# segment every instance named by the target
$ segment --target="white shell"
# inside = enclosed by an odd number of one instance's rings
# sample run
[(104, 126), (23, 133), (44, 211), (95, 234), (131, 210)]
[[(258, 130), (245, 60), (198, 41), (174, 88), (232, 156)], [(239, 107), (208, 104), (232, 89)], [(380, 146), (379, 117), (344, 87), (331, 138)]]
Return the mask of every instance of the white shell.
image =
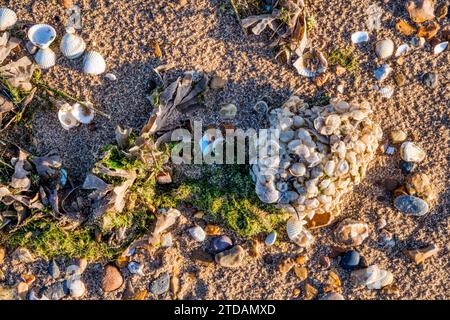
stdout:
[(74, 34), (75, 31), (74, 28), (67, 28), (67, 32), (62, 39), (60, 45), (60, 49), (64, 56), (69, 59), (75, 59), (81, 56), (84, 52), (86, 48), (86, 44), (83, 39), (79, 36)]
[(86, 289), (85, 285), (81, 280), (78, 279), (74, 280), (67, 280), (68, 288), (70, 291), (70, 295), (74, 298), (78, 298), (83, 296), (86, 291)]
[(117, 76), (111, 73), (107, 73), (105, 76), (105, 78), (111, 81), (115, 81), (117, 80)]
[(265, 244), (269, 246), (273, 246), (271, 245), (275, 244), (277, 236), (277, 232), (276, 231), (272, 231), (272, 232), (268, 234), (265, 240)]
[(286, 227), (287, 234), (290, 240), (295, 240), (299, 234), (303, 231), (303, 226), (305, 223), (304, 221), (300, 220), (295, 217), (291, 217), (287, 222)]
[(43, 69), (48, 69), (52, 67), (56, 64), (56, 54), (49, 48), (42, 48), (44, 49), (39, 49), (35, 56), (34, 57), (36, 62), (42, 70)]
[(387, 78), (389, 76), (393, 69), (387, 64), (384, 64), (382, 65), (374, 71), (374, 75), (377, 80), (381, 82)]
[(363, 31), (360, 31), (356, 32), (351, 35), (351, 39), (353, 43), (357, 44), (359, 43), (366, 42), (369, 40), (369, 36), (367, 32)]
[(446, 50), (447, 46), (448, 48), (448, 40), (447, 42), (443, 42), (436, 45), (433, 50), (434, 54), (439, 54)]
[(423, 161), (426, 156), (426, 152), (422, 149), (414, 144), (413, 142), (407, 141), (402, 144), (400, 148), (400, 154), (402, 159), (407, 162), (419, 162)]
[(380, 59), (386, 59), (390, 57), (394, 52), (394, 43), (392, 40), (388, 39), (385, 39), (378, 42), (377, 42), (376, 46), (375, 51), (377, 55)]
[(222, 118), (227, 119), (233, 119), (236, 115), (238, 110), (235, 104), (227, 104), (223, 106), (222, 107), (219, 112)]
[(5, 8), (0, 8), (0, 31), (4, 31), (15, 25), (17, 21), (17, 17), (16, 13), (12, 10), (4, 7)]
[(394, 88), (391, 86), (385, 86), (387, 87), (380, 88), (379, 91), (382, 97), (387, 98), (385, 99), (390, 99), (392, 96), (394, 92)]
[(200, 242), (204, 241), (206, 237), (206, 233), (205, 232), (200, 226), (196, 226), (191, 228), (188, 230), (189, 233), (195, 241)]
[(267, 113), (269, 108), (266, 102), (264, 101), (259, 101), (255, 104), (254, 109), (255, 111), (260, 114), (265, 114)]
[(316, 76), (316, 73), (304, 67), (299, 67), (297, 70), (300, 75), (307, 77), (312, 78)]
[(408, 44), (404, 43), (405, 44), (400, 45), (397, 49), (395, 53), (395, 57), (399, 57), (405, 54), (409, 51), (410, 48)]
[(56, 38), (56, 33), (55, 29), (51, 26), (46, 24), (39, 24), (32, 26), (28, 31), (28, 37), (29, 39), (32, 43), (40, 48), (48, 48), (51, 44)]
[(65, 104), (59, 109), (58, 114), (58, 118), (61, 124), (64, 129), (68, 130), (75, 127), (79, 125), (79, 123), (76, 118), (72, 115), (72, 108), (69, 104)]
[(104, 73), (106, 69), (106, 63), (102, 55), (99, 53), (95, 51), (90, 51), (92, 52), (87, 52), (87, 53), (84, 59), (83, 72), (89, 74), (98, 75)]
[(95, 114), (93, 110), (77, 103), (72, 106), (72, 110), (71, 112), (74, 118), (79, 122), (83, 124), (87, 124), (91, 123), (94, 118)]

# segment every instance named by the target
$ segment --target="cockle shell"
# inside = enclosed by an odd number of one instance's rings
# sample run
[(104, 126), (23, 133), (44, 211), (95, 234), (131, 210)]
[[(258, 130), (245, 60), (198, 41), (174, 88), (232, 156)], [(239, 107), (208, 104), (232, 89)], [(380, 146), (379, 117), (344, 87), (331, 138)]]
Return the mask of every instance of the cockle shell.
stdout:
[(359, 43), (366, 42), (369, 40), (369, 36), (367, 32), (363, 31), (360, 31), (356, 32), (351, 35), (351, 39), (353, 43), (357, 44)]
[(188, 230), (189, 233), (195, 241), (200, 242), (204, 241), (206, 237), (206, 233), (205, 232), (200, 226), (196, 226), (191, 228)]
[(75, 127), (79, 125), (79, 123), (76, 118), (72, 115), (72, 106), (66, 103), (59, 109), (58, 114), (58, 118), (61, 124), (64, 129), (68, 130)]
[(67, 282), (67, 286), (70, 292), (70, 295), (74, 298), (79, 298), (83, 296), (85, 294), (86, 290), (85, 284), (80, 280), (78, 279), (74, 279), (76, 280), (68, 280)]
[(106, 69), (106, 63), (102, 55), (99, 53), (95, 51), (89, 51), (91, 52), (87, 52), (84, 58), (83, 68), (83, 72), (88, 74), (97, 75), (104, 73)]
[(273, 183), (267, 182), (261, 182), (258, 180), (256, 184), (256, 186), (255, 190), (257, 195), (262, 202), (267, 203), (273, 203), (277, 202), (281, 195), (281, 194), (275, 187)]
[(254, 107), (255, 112), (257, 112), (259, 114), (265, 114), (267, 113), (269, 109), (268, 104), (264, 101), (261, 100), (256, 103)]
[(42, 49), (47, 48), (51, 45), (51, 44), (56, 38), (56, 33), (55, 29), (51, 26), (46, 24), (39, 24), (32, 26), (28, 31), (28, 37), (31, 42), (38, 47)]
[(36, 62), (39, 66), (40, 68), (44, 70), (48, 69), (52, 67), (56, 64), (56, 54), (49, 48), (43, 48), (38, 50), (38, 51), (34, 57)]
[(376, 44), (375, 51), (377, 55), (380, 59), (386, 59), (390, 57), (394, 52), (394, 42), (390, 39), (383, 39), (385, 40), (378, 41)]
[(78, 103), (77, 103), (72, 106), (72, 110), (71, 112), (74, 118), (79, 122), (83, 124), (87, 124), (91, 123), (94, 118), (95, 114), (95, 112), (91, 109), (85, 106), (83, 106)]
[(69, 59), (75, 59), (81, 56), (84, 52), (86, 48), (86, 44), (83, 39), (79, 36), (75, 34), (75, 29), (71, 27), (66, 29), (66, 33), (62, 39), (60, 45), (60, 49), (64, 56)]
[(434, 47), (433, 51), (434, 53), (435, 54), (439, 54), (446, 50), (447, 47), (449, 42), (443, 42), (438, 44)]
[(4, 31), (10, 28), (16, 24), (17, 20), (17, 16), (15, 12), (9, 8), (3, 7), (4, 8), (0, 8), (0, 31)]

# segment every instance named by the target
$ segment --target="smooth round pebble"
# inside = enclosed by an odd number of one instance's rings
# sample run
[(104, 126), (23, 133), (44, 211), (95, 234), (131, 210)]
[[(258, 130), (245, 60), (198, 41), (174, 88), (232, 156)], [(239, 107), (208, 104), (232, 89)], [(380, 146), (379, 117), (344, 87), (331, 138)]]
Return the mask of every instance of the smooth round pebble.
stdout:
[(218, 253), (228, 249), (232, 247), (233, 245), (233, 243), (231, 239), (227, 236), (220, 236), (215, 238), (214, 238), (211, 243), (211, 249), (210, 251), (214, 253)]
[(400, 148), (400, 155), (402, 159), (403, 160), (409, 162), (420, 162), (424, 160), (426, 156), (426, 152), (421, 148), (410, 141), (409, 141), (402, 143), (402, 144)]
[(104, 292), (109, 292), (114, 291), (120, 288), (124, 281), (122, 276), (120, 272), (115, 266), (111, 265), (107, 265), (104, 270), (104, 273), (102, 281), (102, 288)]
[(272, 232), (268, 234), (265, 240), (265, 244), (269, 246), (273, 245), (276, 241), (277, 236), (277, 232), (276, 231), (272, 231)]
[(403, 174), (409, 174), (413, 172), (416, 167), (416, 164), (412, 162), (401, 161), (400, 166), (400, 168)]
[(204, 241), (206, 237), (206, 234), (204, 230), (199, 226), (197, 226), (190, 228), (188, 231), (191, 236), (195, 241), (200, 242)]
[(417, 197), (408, 195), (402, 195), (397, 197), (394, 201), (394, 205), (396, 209), (403, 213), (410, 215), (417, 216), (423, 216), (429, 211), (429, 207), (427, 203), (423, 200)]
[(358, 267), (360, 260), (360, 254), (356, 251), (354, 250), (349, 251), (345, 252), (342, 258), (340, 263), (342, 268), (349, 270), (356, 269), (354, 268)]
[(430, 88), (434, 88), (437, 87), (438, 83), (438, 75), (430, 72), (423, 75), (422, 80), (425, 85)]
[(160, 295), (168, 291), (170, 286), (170, 277), (169, 273), (166, 272), (161, 275), (151, 283), (150, 288), (150, 292), (156, 295)]

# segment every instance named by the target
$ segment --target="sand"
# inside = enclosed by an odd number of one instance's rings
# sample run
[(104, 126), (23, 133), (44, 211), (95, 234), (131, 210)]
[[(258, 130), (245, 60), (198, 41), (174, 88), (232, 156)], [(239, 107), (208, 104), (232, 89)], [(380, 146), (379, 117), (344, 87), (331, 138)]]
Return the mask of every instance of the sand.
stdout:
[[(158, 80), (153, 68), (163, 64), (174, 64), (173, 76), (188, 70), (197, 70), (220, 76), (228, 80), (224, 90), (210, 92), (207, 96), (205, 109), (195, 115), (194, 119), (202, 119), (205, 125), (223, 123), (218, 114), (221, 104), (234, 103), (239, 107), (238, 117), (233, 122), (237, 127), (246, 128), (261, 124), (251, 109), (260, 98), (271, 100), (271, 106), (278, 106), (295, 91), (304, 99), (327, 93), (346, 100), (367, 98), (373, 105), (376, 119), (381, 125), (387, 138), (391, 130), (402, 129), (427, 152), (427, 158), (420, 166), (420, 171), (428, 174), (438, 195), (437, 202), (425, 217), (406, 217), (392, 207), (392, 200), (382, 186), (385, 178), (404, 179), (399, 168), (398, 146), (395, 155), (378, 155), (365, 181), (343, 200), (341, 218), (350, 217), (367, 222), (373, 227), (370, 236), (358, 249), (371, 263), (375, 263), (392, 272), (399, 290), (398, 295), (388, 295), (379, 291), (355, 287), (350, 281), (349, 273), (339, 268), (335, 258), (332, 265), (343, 281), (343, 295), (348, 299), (450, 299), (449, 257), (450, 245), (448, 140), (449, 110), (449, 50), (435, 57), (429, 47), (407, 55), (402, 66), (390, 61), (395, 70), (402, 70), (408, 77), (405, 86), (397, 87), (391, 100), (384, 100), (372, 89), (375, 82), (372, 71), (378, 62), (373, 49), (376, 41), (388, 37), (398, 45), (409, 40), (394, 30), (398, 18), (407, 17), (403, 1), (345, 1), (341, 0), (313, 1), (310, 11), (318, 22), (312, 36), (313, 44), (327, 53), (337, 47), (349, 46), (351, 32), (365, 29), (364, 11), (371, 3), (378, 3), (383, 10), (381, 30), (373, 31), (369, 42), (358, 46), (355, 52), (361, 66), (357, 72), (336, 76), (333, 71), (325, 87), (319, 88), (308, 79), (298, 76), (293, 68), (274, 61), (274, 54), (267, 46), (267, 38), (244, 35), (226, 0), (188, 0), (184, 7), (171, 0), (149, 1), (127, 0), (74, 1), (82, 10), (82, 35), (89, 45), (105, 55), (109, 71), (118, 77), (118, 82), (112, 82), (101, 76), (87, 76), (81, 73), (81, 60), (69, 61), (60, 56), (57, 65), (45, 74), (45, 78), (58, 87), (94, 103), (96, 107), (112, 115), (111, 121), (97, 115), (95, 124), (66, 131), (59, 125), (55, 110), (39, 111), (34, 117), (31, 144), (18, 140), (40, 155), (54, 149), (63, 157), (65, 164), (76, 181), (81, 181), (93, 162), (98, 150), (104, 143), (113, 141), (116, 124), (138, 129), (146, 122), (152, 108), (146, 99), (150, 81)], [(243, 266), (235, 270), (197, 265), (189, 259), (189, 252), (200, 245), (190, 239), (185, 229), (191, 225), (189, 213), (185, 213), (189, 221), (175, 230), (175, 247), (158, 251), (154, 255), (138, 254), (135, 259), (144, 263), (146, 277), (131, 276), (125, 268), (122, 273), (138, 289), (145, 289), (155, 277), (175, 265), (180, 267), (181, 291), (178, 297), (186, 299), (294, 299), (292, 289), (303, 286), (291, 271), (286, 277), (276, 271), (276, 265), (283, 258), (297, 255), (303, 251), (289, 244), (263, 249), (264, 260), (247, 257)], [(55, 2), (22, 0), (6, 1), (5, 5), (16, 11), (20, 19), (53, 24), (61, 37), (67, 19), (63, 7)], [(316, 244), (308, 255), (309, 282), (321, 291), (328, 272), (318, 262), (319, 257), (330, 253), (330, 246), (335, 244), (332, 234), (334, 225), (314, 232)], [(99, 287), (102, 264), (92, 263), (83, 276), (90, 292), (84, 299), (115, 299), (121, 297), (123, 289), (104, 295)], [(416, 247), (434, 243), (442, 248), (438, 254), (419, 266), (414, 265), (401, 250)], [(35, 288), (49, 281), (44, 261), (21, 268), (8, 268), (8, 282), (17, 281), (21, 272), (32, 271), (38, 278)], [(388, 221), (387, 229), (396, 235), (396, 245), (391, 249), (381, 246), (375, 226), (380, 217)], [(439, 74), (439, 85), (433, 89), (426, 88), (420, 81), (421, 74), (432, 71)], [(152, 44), (156, 41), (161, 43), (162, 58), (156, 58)], [(337, 84), (345, 84), (344, 95), (337, 92)], [(448, 26), (448, 19), (440, 21), (441, 27)], [(158, 298), (169, 299), (170, 293)]]

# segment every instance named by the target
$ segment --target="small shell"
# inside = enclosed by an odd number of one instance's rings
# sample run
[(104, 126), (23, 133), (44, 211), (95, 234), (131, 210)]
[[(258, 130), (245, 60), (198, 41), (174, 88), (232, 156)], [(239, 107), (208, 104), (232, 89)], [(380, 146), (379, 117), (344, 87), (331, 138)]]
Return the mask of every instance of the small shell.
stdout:
[(392, 71), (393, 70), (389, 65), (385, 64), (384, 64), (374, 71), (374, 75), (377, 80), (381, 82), (387, 78)]
[(79, 125), (79, 123), (77, 119), (72, 115), (72, 107), (68, 104), (66, 103), (59, 109), (58, 114), (58, 118), (61, 124), (64, 129), (68, 130), (75, 127)]
[(295, 163), (289, 168), (289, 172), (290, 172), (292, 176), (298, 177), (303, 176), (306, 174), (306, 166), (302, 163)]
[(206, 237), (206, 233), (205, 232), (200, 226), (196, 226), (191, 228), (188, 230), (189, 233), (195, 241), (200, 242), (204, 241)]
[(83, 296), (86, 291), (86, 289), (85, 285), (81, 280), (77, 279), (75, 280), (68, 280), (67, 283), (68, 288), (70, 291), (70, 295), (74, 298), (79, 298)]
[(269, 108), (266, 102), (264, 101), (259, 101), (255, 104), (254, 109), (258, 114), (266, 114), (268, 112)]
[(287, 221), (286, 228), (287, 234), (289, 238), (289, 239), (294, 240), (302, 231), (305, 224), (305, 221), (297, 219), (296, 217), (292, 217)]
[(54, 52), (49, 48), (45, 48), (43, 49), (39, 49), (35, 56), (34, 57), (36, 62), (39, 66), (40, 68), (44, 70), (48, 69), (52, 67), (56, 64), (56, 56)]
[(17, 17), (16, 13), (12, 10), (8, 8), (2, 7), (4, 8), (0, 8), (0, 31), (4, 31), (14, 26), (17, 21)]
[(369, 40), (369, 36), (367, 32), (363, 31), (360, 31), (356, 32), (351, 35), (351, 39), (353, 43), (357, 44), (359, 43), (366, 42)]
[(265, 240), (265, 244), (268, 246), (273, 246), (271, 245), (275, 244), (277, 236), (277, 232), (276, 231), (272, 231), (272, 232), (268, 234)]
[(446, 50), (447, 46), (448, 48), (448, 40), (447, 42), (443, 42), (436, 45), (433, 50), (434, 54), (436, 54), (436, 55), (441, 53)]
[(227, 104), (223, 106), (222, 107), (219, 112), (222, 118), (227, 119), (234, 119), (238, 111), (236, 105), (232, 104)]
[(102, 55), (99, 53), (95, 51), (91, 51), (86, 53), (84, 60), (83, 68), (83, 72), (88, 74), (97, 75), (104, 73), (106, 69), (106, 63)]
[(382, 97), (387, 98), (385, 99), (390, 99), (392, 96), (394, 92), (394, 88), (391, 86), (385, 86), (387, 87), (380, 88), (379, 91)]
[(400, 45), (397, 49), (395, 53), (395, 57), (399, 57), (405, 54), (409, 51), (410, 48), (408, 44), (404, 43), (405, 44)]
[(257, 182), (256, 185), (256, 193), (260, 200), (265, 203), (276, 203), (280, 197), (281, 193), (272, 185), (274, 184)]
[(83, 124), (87, 124), (91, 123), (94, 118), (95, 114), (95, 112), (91, 109), (85, 106), (81, 105), (77, 103), (72, 106), (72, 110), (71, 112), (74, 118), (79, 122)]
[(32, 43), (40, 48), (48, 48), (51, 44), (56, 38), (56, 33), (55, 29), (51, 26), (46, 24), (39, 24), (32, 26), (28, 31), (28, 37), (29, 39)]
[(378, 42), (377, 42), (376, 46), (375, 51), (377, 55), (380, 59), (386, 59), (390, 57), (394, 52), (394, 42), (390, 39), (385, 39)]
[(426, 156), (426, 152), (422, 149), (414, 144), (413, 142), (407, 141), (402, 144), (400, 150), (400, 154), (402, 159), (407, 162), (420, 162), (424, 160)]
[(75, 59), (81, 56), (84, 52), (86, 48), (86, 44), (83, 39), (79, 36), (74, 34), (75, 30), (74, 28), (67, 28), (66, 30), (67, 32), (62, 39), (60, 45), (60, 49), (64, 56), (69, 59)]
[(111, 81), (117, 81), (117, 76), (111, 73), (107, 73), (105, 76), (105, 78)]

